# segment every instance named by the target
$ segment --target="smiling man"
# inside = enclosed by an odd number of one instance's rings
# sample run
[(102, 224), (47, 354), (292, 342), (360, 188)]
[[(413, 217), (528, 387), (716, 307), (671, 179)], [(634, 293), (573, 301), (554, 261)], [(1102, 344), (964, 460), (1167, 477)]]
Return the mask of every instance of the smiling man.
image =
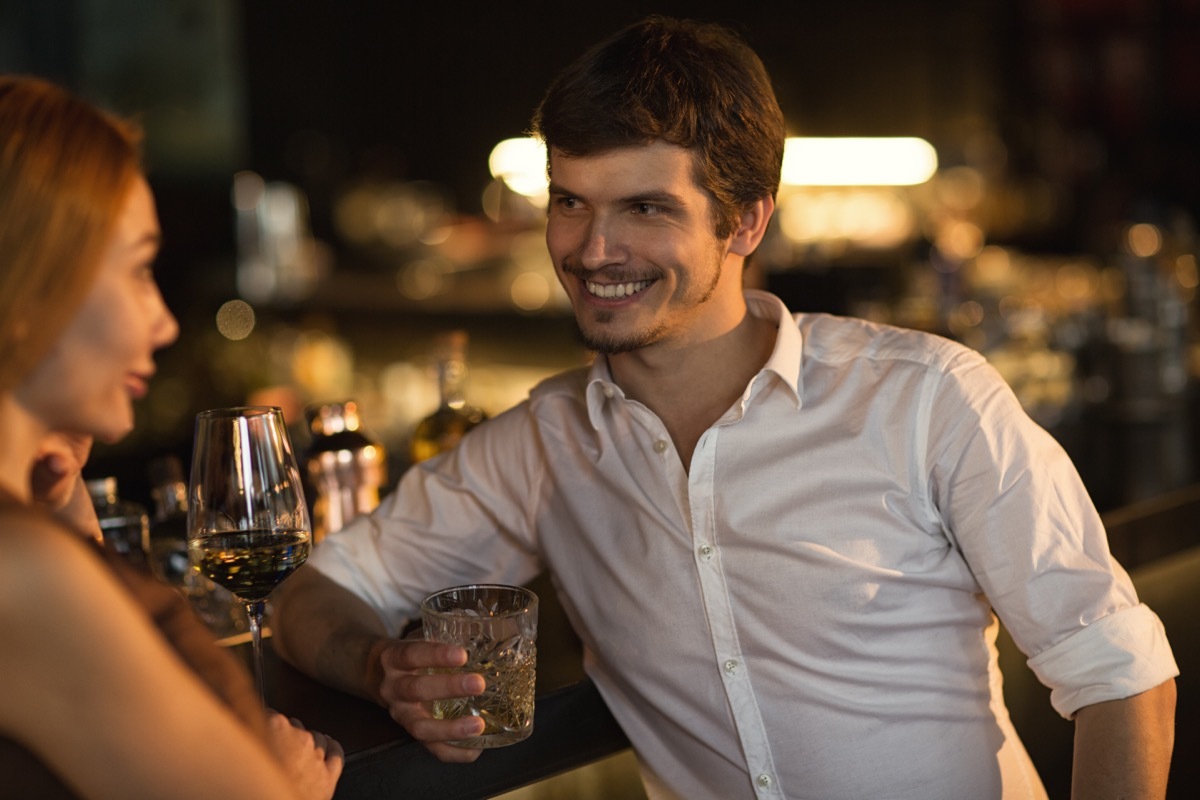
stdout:
[(1076, 719), (1076, 794), (1087, 797), (1162, 798), (1172, 746), (1175, 665), (1162, 628), (1108, 552), (1104, 530), (1075, 469), (1055, 441), (1026, 416), (1009, 389), (978, 353), (936, 336), (827, 315), (791, 313), (777, 297), (743, 288), (743, 268), (770, 224), (782, 161), (784, 125), (767, 73), (746, 44), (721, 27), (650, 17), (587, 52), (552, 83), (533, 122), (549, 153), (548, 248), (595, 363), (537, 385), (524, 403), (473, 430), (456, 449), (410, 470), (378, 510), (325, 540), (306, 566), (283, 586), (274, 621), (276, 647), (294, 664), (322, 680), (373, 699), (443, 760), (470, 761), (479, 753), (446, 744), (479, 733), (481, 719), (434, 720), (427, 701), (481, 692), (482, 676), (426, 672), (462, 664), (466, 654), (450, 646), (395, 639), (428, 590), (469, 582), (523, 583), (546, 567), (585, 649), (585, 667), (633, 744), (650, 798), (1042, 798), (1046, 793), (1004, 709), (995, 644), (998, 616), (1028, 656), (1061, 715)]

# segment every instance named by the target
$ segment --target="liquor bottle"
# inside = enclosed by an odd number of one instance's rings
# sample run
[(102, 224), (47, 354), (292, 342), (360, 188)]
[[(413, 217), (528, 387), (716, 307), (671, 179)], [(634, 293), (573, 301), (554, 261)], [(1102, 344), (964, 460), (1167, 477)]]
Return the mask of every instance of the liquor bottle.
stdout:
[(466, 331), (456, 330), (441, 334), (435, 340), (433, 353), (436, 362), (439, 397), (439, 408), (418, 423), (410, 441), (410, 460), (415, 464), (454, 447), (466, 432), (487, 418), (484, 411), (466, 403), (464, 395), (467, 373), (466, 353), (468, 337)]
[(312, 440), (305, 452), (303, 471), (306, 482), (306, 494), (310, 503), (314, 544), (344, 526), (353, 517), (373, 510), (379, 503), (381, 487), (386, 483), (386, 454), (383, 446), (371, 438), (361, 429), (357, 403), (351, 400), (308, 406), (305, 412)]
[(147, 552), (152, 572), (162, 580), (174, 586), (182, 587), (190, 570), (187, 542), (187, 485), (180, 460), (171, 454), (151, 461), (148, 468), (154, 511), (149, 528)]
[(215, 584), (192, 566), (187, 546), (188, 530), (188, 484), (179, 458), (171, 454), (151, 461), (148, 468), (154, 510), (148, 525), (145, 550), (152, 574), (177, 589), (218, 638), (239, 634), (246, 627), (241, 605), (229, 591)]
[(114, 476), (84, 481), (93, 503), (98, 519), (102, 537), (102, 544), (108, 549), (121, 555), (134, 563), (145, 564), (148, 541), (149, 516), (144, 506), (121, 498), (118, 493), (118, 481)]

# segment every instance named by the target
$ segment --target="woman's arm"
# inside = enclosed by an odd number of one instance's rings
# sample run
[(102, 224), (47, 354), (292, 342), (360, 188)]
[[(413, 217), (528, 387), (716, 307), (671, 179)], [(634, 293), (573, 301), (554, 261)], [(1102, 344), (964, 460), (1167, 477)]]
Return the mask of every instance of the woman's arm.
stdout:
[(341, 767), (340, 751), (330, 759), (310, 742), (305, 756), (302, 737), (272, 739), (272, 744), (303, 760), (291, 766), (303, 773), (303, 785), (285, 771), (268, 747), (236, 719), (178, 657), (84, 543), (71, 538), (39, 514), (9, 512), (0, 521), (0, 629), (6, 630), (6, 646), (0, 649), (0, 684), (13, 689), (0, 694), (0, 731), (26, 745), (79, 792), (98, 797), (329, 798)]

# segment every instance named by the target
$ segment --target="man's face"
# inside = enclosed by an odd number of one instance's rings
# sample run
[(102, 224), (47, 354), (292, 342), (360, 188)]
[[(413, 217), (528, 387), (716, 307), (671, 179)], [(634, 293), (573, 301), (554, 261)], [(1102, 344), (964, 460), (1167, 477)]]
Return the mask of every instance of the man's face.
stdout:
[(715, 238), (711, 197), (693, 181), (693, 157), (690, 151), (661, 141), (582, 157), (569, 157), (552, 148), (550, 156), (551, 182), (546, 242), (557, 274), (570, 299), (587, 347), (608, 354), (627, 352), (660, 343), (684, 345), (709, 339), (732, 315), (742, 314), (741, 268), (726, 264), (729, 242)]

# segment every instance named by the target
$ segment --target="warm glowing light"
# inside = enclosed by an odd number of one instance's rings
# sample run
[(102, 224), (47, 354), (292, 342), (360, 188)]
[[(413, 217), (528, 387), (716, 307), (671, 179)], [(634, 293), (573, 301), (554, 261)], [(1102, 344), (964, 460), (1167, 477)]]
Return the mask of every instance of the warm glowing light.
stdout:
[(779, 217), (782, 234), (795, 243), (843, 240), (865, 247), (886, 248), (896, 246), (911, 236), (915, 227), (913, 214), (906, 204), (890, 190), (861, 189), (794, 192), (780, 200)]
[(510, 295), (513, 303), (519, 308), (526, 311), (533, 311), (544, 307), (550, 298), (550, 285), (544, 276), (537, 272), (527, 271), (519, 274), (513, 281), (510, 288)]
[(531, 137), (505, 139), (494, 147), (489, 157), (489, 168), (492, 176), (503, 181), (511, 189), (519, 194), (533, 198), (545, 196), (547, 192), (546, 151), (543, 142), (539, 139)]
[(1179, 282), (1185, 289), (1194, 289), (1200, 286), (1200, 271), (1198, 269), (1196, 256), (1189, 254), (1185, 254), (1178, 257), (1176, 261), (1176, 275)]
[(800, 186), (892, 186), (921, 184), (930, 179), (937, 169), (937, 153), (927, 141), (912, 137), (890, 138), (805, 138), (787, 138), (784, 153), (782, 179), (785, 184)]
[(978, 226), (972, 223), (959, 220), (944, 225), (940, 228), (935, 237), (935, 245), (947, 258), (958, 261), (965, 261), (978, 255), (982, 252), (984, 244), (984, 233)]
[(1131, 226), (1128, 232), (1128, 243), (1130, 252), (1139, 257), (1148, 258), (1158, 253), (1162, 245), (1162, 236), (1158, 228), (1148, 223), (1140, 223)]
[(243, 300), (232, 300), (223, 304), (219, 309), (216, 315), (216, 325), (219, 332), (227, 339), (236, 341), (247, 338), (254, 329), (256, 320), (253, 308)]
[(411, 262), (399, 270), (396, 277), (397, 285), (402, 294), (412, 300), (426, 300), (438, 295), (444, 289), (444, 282), (443, 269), (435, 262), (423, 259)]

